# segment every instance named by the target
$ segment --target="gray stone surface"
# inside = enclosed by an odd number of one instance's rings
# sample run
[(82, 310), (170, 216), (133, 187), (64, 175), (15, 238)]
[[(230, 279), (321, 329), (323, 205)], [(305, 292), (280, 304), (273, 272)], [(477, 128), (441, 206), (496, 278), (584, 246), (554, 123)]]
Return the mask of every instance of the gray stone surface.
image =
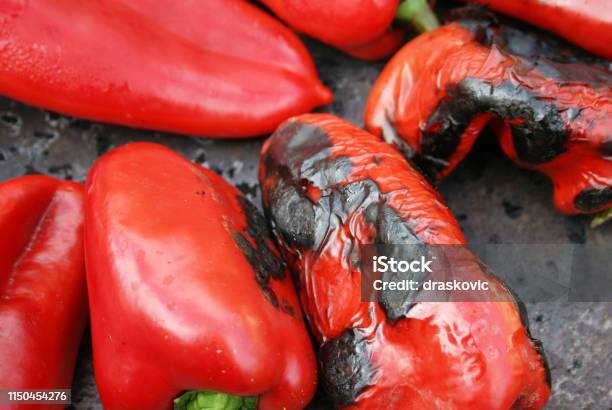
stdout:
[[(28, 173), (36, 172), (83, 181), (92, 162), (110, 148), (132, 141), (142, 140), (158, 142), (173, 148), (192, 160), (210, 167), (230, 180), (258, 204), (260, 199), (256, 176), (261, 139), (238, 141), (207, 140), (136, 130), (72, 119), (0, 98), (0, 181)], [(612, 223), (595, 230), (588, 228), (589, 217), (566, 217), (556, 212), (551, 203), (551, 185), (545, 178), (535, 173), (518, 169), (502, 155), (490, 136), (484, 135), (466, 162), (447, 180), (439, 186), (442, 195), (459, 220), (469, 241), (473, 243), (587, 243), (612, 244)], [(612, 409), (612, 303), (571, 303), (564, 299), (543, 303), (527, 303), (533, 336), (542, 340), (548, 354), (552, 372), (554, 394), (548, 409)], [(324, 109), (359, 125), (368, 92), (382, 65), (356, 61), (338, 54), (319, 44), (308, 43), (315, 57), (323, 80), (336, 94), (335, 102)], [(74, 384), (73, 409), (101, 409), (93, 380), (90, 341), (87, 335), (83, 344)], [(319, 399), (315, 408), (325, 408), (324, 399)]]

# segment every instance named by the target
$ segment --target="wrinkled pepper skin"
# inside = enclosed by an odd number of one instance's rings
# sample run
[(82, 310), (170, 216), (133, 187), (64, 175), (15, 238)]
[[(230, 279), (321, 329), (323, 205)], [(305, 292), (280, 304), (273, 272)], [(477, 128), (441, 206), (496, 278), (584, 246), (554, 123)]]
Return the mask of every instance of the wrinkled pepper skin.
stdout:
[(33, 0), (26, 2), (9, 0), (0, 3), (0, 94), (37, 106), (82, 118), (142, 128), (213, 137), (250, 137), (270, 132), (285, 119), (331, 101), (332, 93), (319, 82), (313, 61), (297, 36), (272, 17), (243, 0), (218, 0), (175, 2), (167, 0), (145, 0), (137, 3), (123, 0), (84, 2), (76, 0)]
[[(0, 184), (0, 389), (69, 389), (80, 343), (88, 315), (83, 243), (84, 208), (83, 187), (79, 184), (38, 175), (20, 177)], [(63, 405), (0, 404), (0, 409), (6, 410), (29, 409), (64, 409)]]
[(337, 0), (333, 1), (323, 0), (260, 0), (280, 18), (285, 21), (296, 30), (342, 50), (352, 56), (367, 60), (374, 60), (386, 57), (399, 48), (405, 40), (405, 31), (401, 29), (391, 29), (390, 26), (395, 16), (399, 0)]
[(521, 166), (543, 172), (551, 179), (554, 187), (554, 204), (562, 212), (569, 214), (598, 212), (612, 206), (612, 75), (603, 62), (561, 43), (509, 25), (499, 25), (492, 16), (468, 9), (460, 19), (416, 38), (399, 51), (385, 68), (376, 82), (368, 99), (365, 116), (366, 128), (375, 135), (382, 136), (415, 162), (431, 181), (437, 182), (449, 174), (468, 153), (481, 130), (488, 124), (492, 124), (507, 155)]
[(612, 60), (612, 11), (609, 0), (471, 0), (467, 0), (472, 3), (488, 5), (492, 10), (518, 18), (552, 32), (593, 53)]
[(172, 409), (172, 400), (187, 390), (207, 390), (242, 396), (259, 396), (258, 409), (301, 409), (309, 402), (316, 388), (316, 361), (291, 279), (273, 243), (265, 222), (257, 209), (236, 189), (215, 173), (191, 162), (163, 146), (145, 143), (134, 143), (113, 150), (97, 161), (88, 175), (86, 213), (86, 255), (95, 375), (102, 402), (107, 410)]
[[(497, 302), (421, 302), (398, 312), (384, 308), (379, 300), (362, 302), (360, 293), (362, 276), (360, 265), (351, 262), (355, 249), (364, 244), (380, 243), (465, 244), (465, 240), (455, 220), (436, 192), (414, 168), (393, 148), (378, 138), (332, 115), (315, 114), (296, 117), (281, 125), (263, 147), (260, 174), (264, 207), (274, 227), (289, 265), (298, 276), (301, 301), (313, 332), (322, 345), (319, 351), (321, 382), (338, 407), (353, 409), (515, 409), (538, 409), (544, 406), (550, 393), (546, 367), (539, 342), (531, 340), (522, 306), (499, 281), (500, 293), (507, 299)], [(482, 270), (477, 273), (482, 277), (489, 276)]]

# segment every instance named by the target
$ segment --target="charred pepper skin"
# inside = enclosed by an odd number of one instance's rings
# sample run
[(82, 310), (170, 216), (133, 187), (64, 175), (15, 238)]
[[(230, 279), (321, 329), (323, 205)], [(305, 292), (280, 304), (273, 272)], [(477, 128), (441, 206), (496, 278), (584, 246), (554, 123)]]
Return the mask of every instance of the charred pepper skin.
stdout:
[(33, 0), (26, 2), (1, 2), (0, 7), (0, 94), (34, 105), (73, 116), (134, 127), (211, 137), (249, 137), (268, 133), (290, 116), (306, 112), (332, 101), (332, 93), (321, 84), (309, 53), (296, 35), (271, 16), (244, 0), (208, 0), (204, 2), (183, 2), (179, 5), (169, 0), (147, 0), (137, 3), (121, 0), (106, 0), (98, 2), (83, 2), (76, 0)]
[(612, 75), (605, 63), (557, 41), (545, 39), (521, 28), (498, 23), (493, 16), (469, 9), (458, 15), (460, 19), (416, 38), (399, 51), (384, 69), (374, 86), (368, 100), (365, 116), (366, 128), (375, 135), (382, 136), (401, 150), (418, 165), (431, 181), (436, 182), (447, 176), (468, 153), (481, 130), (488, 124), (492, 124), (505, 153), (520, 166), (540, 171), (551, 179), (554, 187), (554, 204), (561, 212), (569, 214), (598, 212), (612, 206), (612, 158), (608, 152), (612, 134)]
[(296, 293), (262, 216), (239, 191), (216, 174), (159, 145), (146, 143), (133, 143), (113, 150), (97, 161), (88, 176), (86, 214), (86, 253), (95, 375), (102, 402), (108, 410), (170, 410), (174, 399), (186, 391), (214, 391), (257, 400), (258, 409), (301, 409), (309, 402), (316, 388), (316, 360), (302, 317)]
[(593, 53), (612, 60), (612, 10), (607, 0), (523, 0), (519, 1), (513, 0), (467, 0), (472, 3), (487, 5), (494, 11), (509, 15), (519, 19), (525, 20), (532, 24), (552, 32)]
[[(83, 245), (84, 203), (83, 187), (79, 184), (40, 175), (16, 178), (0, 184), (0, 389), (12, 390), (25, 389), (70, 389), (75, 362), (88, 315)], [(3, 410), (29, 409), (34, 407), (46, 410), (63, 409), (64, 405), (41, 404), (36, 406), (15, 403), (0, 405)]]
[[(507, 297), (504, 301), (438, 303), (422, 302), (393, 311), (378, 301), (361, 302), (362, 273), (358, 264), (350, 263), (358, 245), (377, 243), (388, 244), (465, 244), (465, 239), (450, 212), (430, 185), (397, 151), (380, 139), (332, 115), (312, 114), (293, 118), (282, 125), (264, 144), (260, 169), (264, 206), (291, 269), (297, 274), (301, 301), (314, 335), (321, 344), (319, 352), (322, 384), (338, 407), (353, 409), (415, 409), (462, 408), (479, 409), (542, 409), (550, 394), (546, 365), (539, 344), (530, 338), (523, 307), (502, 284), (499, 291)], [(484, 266), (478, 275), (491, 279)]]

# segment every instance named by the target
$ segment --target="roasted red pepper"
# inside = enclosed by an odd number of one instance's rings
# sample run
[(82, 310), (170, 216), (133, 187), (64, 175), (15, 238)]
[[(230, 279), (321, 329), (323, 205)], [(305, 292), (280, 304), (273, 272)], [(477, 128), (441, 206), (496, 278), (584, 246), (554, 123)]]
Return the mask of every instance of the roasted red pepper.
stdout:
[(438, 25), (435, 15), (431, 11), (426, 0), (384, 0), (380, 1), (364, 0), (339, 0), (334, 1), (320, 0), (311, 1), (293, 0), (260, 0), (292, 27), (297, 30), (342, 50), (348, 54), (358, 58), (369, 60), (379, 59), (390, 55), (402, 45), (405, 40), (405, 30), (401, 28), (394, 29), (390, 26), (396, 16), (415, 25), (422, 31), (431, 30)]
[(494, 17), (482, 14), (475, 10), (465, 10), (460, 20), (418, 37), (405, 46), (388, 64), (375, 84), (369, 98), (365, 115), (366, 129), (391, 142), (416, 162), (433, 182), (444, 178), (463, 159), (486, 124), (493, 123), (505, 152), (521, 166), (541, 171), (551, 178), (554, 186), (554, 204), (563, 213), (592, 213), (612, 207), (612, 73), (605, 67), (605, 63), (536, 34), (496, 22)]
[[(27, 389), (70, 389), (78, 350), (87, 318), (87, 297), (83, 251), (83, 189), (81, 185), (44, 176), (24, 176), (0, 184), (0, 389), (10, 390)], [(0, 405), (2, 409), (23, 409), (35, 407), (42, 409), (61, 409), (63, 405), (37, 405), (15, 404)]]
[(378, 300), (362, 302), (363, 264), (354, 263), (355, 252), (367, 244), (466, 244), (455, 220), (436, 192), (392, 147), (376, 137), (331, 115), (300, 115), (288, 121), (273, 134), (263, 147), (260, 174), (264, 206), (272, 221), (290, 267), (298, 274), (301, 302), (315, 335), (322, 344), (319, 354), (322, 384), (338, 406), (354, 409), (415, 409), (423, 410), (444, 408), (475, 409), (538, 409), (543, 407), (551, 393), (546, 366), (539, 342), (531, 340), (521, 303), (475, 259), (478, 277), (495, 282), (503, 301), (426, 302), (389, 309)]
[(135, 143), (114, 150), (98, 160), (88, 176), (86, 208), (86, 252), (95, 375), (102, 402), (107, 410), (171, 409), (173, 399), (187, 391), (176, 403), (179, 408), (201, 408), (195, 403), (227, 402), (246, 409), (301, 409), (308, 403), (316, 389), (316, 362), (291, 280), (260, 213), (240, 192), (215, 173), (190, 162), (167, 148), (155, 144)]
[(552, 32), (594, 53), (607, 58), (612, 58), (612, 11), (609, 0), (471, 0), (466, 0), (472, 3), (485, 4), (493, 10), (527, 21), (535, 25)]
[(78, 117), (136, 127), (215, 137), (245, 137), (268, 133), (288, 117), (330, 102), (333, 96), (319, 81), (312, 59), (296, 35), (269, 15), (243, 0), (213, 0), (177, 3), (169, 0), (144, 0), (136, 3), (122, 0), (87, 2), (75, 0), (34, 0), (26, 2), (9, 0), (0, 2), (0, 93), (24, 102)]

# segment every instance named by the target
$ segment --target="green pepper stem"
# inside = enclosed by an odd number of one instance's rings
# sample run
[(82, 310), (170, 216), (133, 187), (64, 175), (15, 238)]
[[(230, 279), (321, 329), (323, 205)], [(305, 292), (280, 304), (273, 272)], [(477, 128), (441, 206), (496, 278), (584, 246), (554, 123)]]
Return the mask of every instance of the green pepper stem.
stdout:
[(605, 210), (600, 213), (592, 220), (591, 224), (591, 228), (595, 228), (603, 224), (609, 220), (612, 219), (612, 207)]
[(402, 0), (397, 9), (395, 19), (400, 22), (407, 23), (411, 25), (420, 32), (432, 31), (440, 25), (436, 16), (429, 6), (428, 0)]
[(209, 391), (189, 391), (174, 400), (174, 410), (255, 410), (257, 406), (257, 397), (253, 396), (237, 396), (219, 392)]

